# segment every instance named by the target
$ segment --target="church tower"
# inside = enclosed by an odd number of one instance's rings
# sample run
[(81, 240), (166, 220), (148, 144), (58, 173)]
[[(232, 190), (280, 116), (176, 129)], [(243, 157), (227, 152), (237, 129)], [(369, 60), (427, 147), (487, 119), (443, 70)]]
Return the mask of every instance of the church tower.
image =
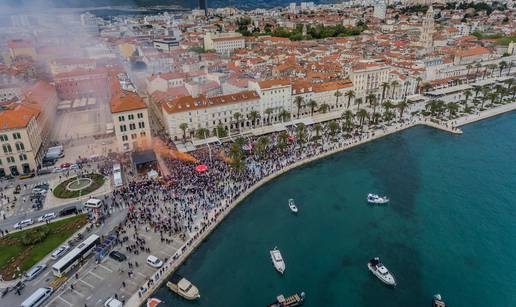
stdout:
[(420, 41), (421, 45), (425, 50), (425, 52), (431, 52), (433, 45), (434, 22), (434, 12), (432, 6), (430, 6), (426, 13), (426, 15), (423, 21), (421, 37), (420, 36)]

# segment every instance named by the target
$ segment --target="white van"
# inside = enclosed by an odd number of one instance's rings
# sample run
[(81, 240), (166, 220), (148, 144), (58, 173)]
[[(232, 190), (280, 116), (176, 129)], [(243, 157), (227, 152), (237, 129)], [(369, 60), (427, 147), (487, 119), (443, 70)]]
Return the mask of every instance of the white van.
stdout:
[(36, 307), (42, 305), (45, 300), (49, 298), (53, 291), (53, 288), (49, 287), (43, 287), (45, 288), (40, 288), (38, 289), (30, 296), (24, 301), (22, 302), (21, 307)]
[(103, 206), (103, 201), (98, 199), (92, 198), (91, 198), (84, 203), (84, 207), (87, 208), (93, 209), (97, 209)]
[(25, 273), (25, 280), (28, 281), (35, 279), (42, 271), (46, 269), (47, 265), (45, 264), (41, 264), (33, 267), (32, 269)]

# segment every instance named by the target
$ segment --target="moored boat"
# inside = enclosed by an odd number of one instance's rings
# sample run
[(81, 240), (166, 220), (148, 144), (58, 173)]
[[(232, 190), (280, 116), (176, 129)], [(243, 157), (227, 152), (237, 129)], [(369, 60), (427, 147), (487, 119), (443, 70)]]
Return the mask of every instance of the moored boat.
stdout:
[(367, 197), (367, 201), (370, 203), (377, 204), (382, 204), (387, 203), (389, 202), (389, 198), (386, 196), (384, 196), (382, 197), (376, 194), (369, 193)]
[(169, 289), (184, 298), (188, 300), (194, 300), (201, 297), (200, 296), (199, 292), (196, 286), (195, 286), (189, 281), (185, 278), (177, 274), (173, 274), (170, 280), (166, 284)]
[(277, 271), (282, 274), (284, 273), (286, 266), (281, 254), (281, 252), (275, 247), (274, 249), (270, 251), (271, 258), (274, 266)]
[(396, 282), (394, 277), (389, 271), (383, 264), (380, 260), (379, 257), (375, 257), (369, 261), (367, 265), (370, 271), (379, 279), (384, 283), (390, 286), (396, 286)]
[(296, 205), (295, 204), (294, 199), (289, 199), (288, 202), (289, 207), (292, 212), (297, 213), (298, 211), (298, 209)]
[(305, 293), (303, 292), (299, 292), (301, 293), (295, 293), (295, 294), (288, 297), (284, 297), (284, 295), (280, 294), (282, 295), (277, 296), (276, 301), (268, 305), (268, 307), (293, 307), (302, 305), (304, 302), (305, 297)]
[(440, 294), (436, 294), (433, 296), (432, 305), (434, 307), (446, 307), (446, 305), (442, 298)]
[(156, 298), (149, 298), (147, 301), (147, 302), (146, 306), (149, 307), (155, 307), (161, 303), (162, 303), (162, 301)]

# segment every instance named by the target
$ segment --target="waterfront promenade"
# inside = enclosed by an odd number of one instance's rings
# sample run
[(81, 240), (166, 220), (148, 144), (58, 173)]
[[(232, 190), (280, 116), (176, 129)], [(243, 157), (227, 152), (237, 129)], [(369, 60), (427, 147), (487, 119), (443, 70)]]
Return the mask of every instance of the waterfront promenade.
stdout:
[(452, 120), (441, 122), (418, 118), (402, 124), (398, 124), (380, 129), (365, 131), (364, 137), (351, 139), (350, 142), (334, 144), (333, 147), (327, 148), (317, 155), (303, 159), (291, 164), (268, 176), (263, 178), (237, 197), (231, 204), (223, 204), (221, 211), (215, 213), (213, 222), (198, 232), (181, 247), (179, 249), (174, 256), (169, 259), (162, 269), (150, 277), (153, 282), (151, 288), (141, 287), (139, 292), (135, 293), (127, 302), (127, 306), (139, 306), (156, 291), (172, 272), (174, 272), (230, 212), (233, 208), (258, 188), (275, 178), (297, 167), (311, 162), (380, 138), (418, 125), (424, 125), (455, 134), (463, 134), (457, 127), (504, 113), (512, 111), (516, 109), (516, 101), (512, 103), (483, 111), (473, 115), (469, 115)]

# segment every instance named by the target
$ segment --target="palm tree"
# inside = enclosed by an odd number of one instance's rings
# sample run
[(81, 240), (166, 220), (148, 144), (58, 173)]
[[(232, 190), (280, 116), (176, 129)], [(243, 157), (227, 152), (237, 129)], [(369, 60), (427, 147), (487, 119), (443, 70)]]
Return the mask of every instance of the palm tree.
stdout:
[(458, 104), (454, 102), (449, 102), (446, 106), (446, 108), (449, 112), (449, 119), (451, 119), (453, 115), (455, 115), (459, 108)]
[(359, 123), (362, 130), (363, 124), (366, 118), (369, 118), (369, 116), (368, 112), (364, 109), (360, 109), (356, 114), (356, 115), (359, 119)]
[(350, 130), (353, 122), (352, 121), (354, 116), (352, 111), (350, 110), (345, 110), (347, 111), (343, 112), (342, 117), (345, 121), (345, 125), (347, 130)]
[(367, 95), (366, 98), (366, 103), (369, 102), (371, 109), (372, 107), (373, 100), (376, 100), (376, 95), (372, 93), (371, 93)]
[(304, 100), (302, 96), (296, 96), (294, 99), (294, 101), (297, 107), (297, 118), (299, 118), (301, 107), (302, 109), (303, 104), (303, 100)]
[(328, 104), (324, 103), (320, 105), (318, 111), (322, 111), (320, 112), (325, 113), (330, 109), (330, 106)]
[(352, 90), (350, 90), (346, 92), (345, 95), (348, 98), (347, 109), (349, 109), (351, 101), (355, 96), (355, 92)]
[(513, 96), (512, 97), (513, 100), (516, 96), (516, 85), (513, 85), (511, 88), (510, 93), (511, 91)]
[(188, 124), (186, 123), (181, 123), (179, 126), (179, 127), (183, 132), (183, 139), (186, 139), (186, 131), (188, 128)]
[(507, 62), (502, 60), (503, 61), (500, 61), (498, 65), (499, 67), (499, 76), (500, 78), (503, 70), (504, 69), (507, 67), (507, 64), (508, 66)]
[(315, 100), (311, 99), (310, 99), (307, 105), (310, 107), (311, 112), (311, 116), (313, 116), (314, 110), (317, 106), (317, 102)]
[(376, 108), (378, 105), (378, 103), (376, 99), (376, 96), (372, 96), (375, 98), (370, 100), (370, 105), (373, 109), (372, 116), (371, 115), (371, 120), (373, 120), (377, 117), (375, 117), (376, 113)]
[(278, 147), (283, 151), (287, 146), (288, 137), (289, 137), (288, 133), (286, 131), (282, 131), (278, 136)]
[(240, 131), (240, 119), (242, 116), (242, 114), (238, 112), (237, 112), (233, 114), (234, 120), (235, 118), (236, 125), (238, 129), (239, 133)]
[[(491, 100), (491, 104), (495, 104), (494, 103), (498, 97), (497, 93), (493, 92), (492, 92), (487, 95), (487, 99)], [(483, 104), (484, 106), (485, 98), (482, 102), (481, 109), (483, 109)]]
[(280, 117), (282, 121), (285, 121), (289, 119), (290, 117), (290, 113), (284, 109), (282, 109), (279, 114), (279, 119)]
[(399, 86), (399, 82), (395, 80), (391, 82), (392, 91), (391, 98), (394, 97), (394, 93), (397, 86)]
[(343, 96), (343, 94), (338, 90), (337, 89), (334, 93), (334, 95), (336, 98), (336, 102), (335, 106), (336, 108), (338, 107), (338, 103), (339, 97)]
[(390, 111), (385, 111), (383, 115), (384, 120), (388, 122), (389, 121), (395, 118), (396, 116), (394, 112)]
[(319, 139), (319, 134), (322, 128), (322, 126), (318, 123), (313, 126), (315, 127), (313, 127), (316, 133), (315, 139)]
[(385, 110), (385, 112), (388, 112), (390, 108), (392, 108), (394, 106), (390, 100), (387, 100), (383, 102), (382, 105), (382, 106)]
[(507, 90), (510, 90), (511, 86), (512, 87), (514, 80), (515, 79), (512, 78), (505, 80), (504, 83), (507, 84)]
[(511, 75), (510, 74), (510, 72), (513, 66), (513, 61), (511, 60), (508, 65), (508, 69), (507, 76)]
[(390, 88), (390, 86), (388, 82), (383, 82), (381, 83), (382, 93), (381, 99), (382, 103), (385, 97), (385, 91)]
[(328, 123), (328, 127), (330, 135), (334, 136), (337, 132), (339, 130), (339, 126), (335, 121), (331, 121)]
[(197, 129), (196, 134), (197, 138), (202, 139), (206, 139), (209, 135), (209, 130), (206, 128), (199, 128), (201, 129)]
[(251, 121), (253, 128), (255, 128), (256, 121), (260, 118), (260, 115), (258, 111), (254, 110), (247, 114), (248, 119)]
[(416, 91), (419, 91), (419, 87), (420, 83), (423, 79), (419, 76), (417, 77), (416, 78), (416, 82), (417, 80), (416, 87)]
[(491, 71), (490, 75), (492, 76), (494, 72), (498, 67), (498, 65), (496, 64), (490, 64), (489, 66), (491, 70)]
[(400, 117), (400, 119), (402, 119), (404, 111), (408, 105), (406, 101), (406, 99), (404, 100), (399, 102), (396, 106), (396, 107), (399, 111)]
[(296, 133), (297, 139), (299, 143), (303, 143), (304, 142), (304, 138), (305, 126), (303, 123), (300, 123), (296, 125)]
[(467, 105), (469, 97), (473, 96), (472, 95), (472, 93), (469, 89), (464, 92), (465, 100), (465, 107), (467, 107)]
[(357, 106), (357, 113), (359, 109), (361, 104), (362, 104), (363, 100), (362, 98), (357, 98), (356, 100), (355, 98), (355, 103)]
[(272, 112), (273, 114), (273, 109), (271, 108), (265, 108), (267, 109), (263, 112), (267, 115), (267, 123), (269, 124), (271, 123), (270, 119)]
[(475, 94), (474, 98), (476, 99), (478, 95), (478, 94), (482, 89), (483, 88), (479, 85), (473, 85), (473, 89), (475, 93)]
[(423, 92), (427, 92), (431, 90), (434, 87), (429, 83), (424, 83), (422, 86), (422, 90)]
[(265, 136), (262, 136), (257, 140), (256, 145), (256, 149), (259, 154), (260, 158), (262, 156), (265, 151), (266, 151), (269, 144), (270, 144), (270, 140), (269, 137)]

